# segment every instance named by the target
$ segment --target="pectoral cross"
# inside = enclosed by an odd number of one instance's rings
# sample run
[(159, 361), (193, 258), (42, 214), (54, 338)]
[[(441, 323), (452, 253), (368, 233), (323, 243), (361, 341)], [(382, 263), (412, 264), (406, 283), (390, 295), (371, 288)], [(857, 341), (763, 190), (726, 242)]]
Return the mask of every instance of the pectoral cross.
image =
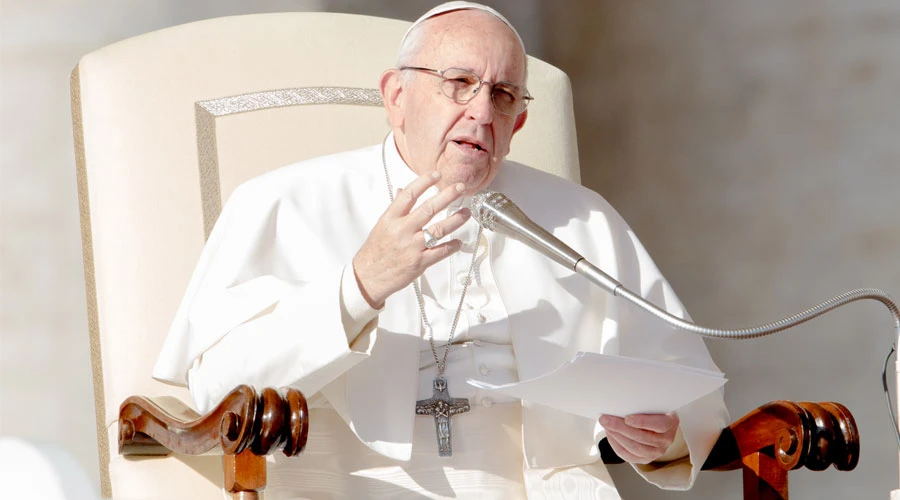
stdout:
[(435, 377), (433, 384), (433, 394), (432, 398), (416, 401), (416, 415), (433, 415), (435, 424), (439, 456), (448, 457), (452, 455), (451, 438), (451, 416), (466, 412), (471, 409), (467, 398), (451, 398), (448, 392), (446, 380), (442, 377)]

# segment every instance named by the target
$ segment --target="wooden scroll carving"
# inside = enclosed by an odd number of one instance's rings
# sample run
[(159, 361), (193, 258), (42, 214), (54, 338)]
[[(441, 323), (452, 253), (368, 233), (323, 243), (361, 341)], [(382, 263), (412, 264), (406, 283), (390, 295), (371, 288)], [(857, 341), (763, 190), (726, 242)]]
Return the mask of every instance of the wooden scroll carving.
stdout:
[[(837, 470), (848, 471), (854, 469), (858, 463), (860, 447), (858, 430), (851, 412), (841, 404), (830, 402), (817, 403), (805, 402), (776, 401), (755, 409), (723, 431), (702, 469), (722, 471), (743, 469), (744, 500), (788, 500), (788, 471), (804, 467), (818, 472), (833, 465)], [(622, 463), (605, 440), (600, 443), (601, 454), (605, 463)]]
[(122, 403), (119, 414), (119, 452), (124, 455), (167, 455), (171, 453), (198, 455), (218, 447), (224, 452), (225, 488), (237, 498), (247, 499), (258, 498), (258, 492), (265, 488), (265, 456), (280, 449), (287, 456), (295, 456), (305, 448), (309, 427), (308, 408), (304, 396), (296, 389), (285, 389), (280, 392), (268, 387), (259, 393), (249, 386), (243, 385), (233, 390), (208, 414), (201, 416), (179, 401), (169, 398), (156, 400), (139, 396), (131, 396)]
[(724, 430), (703, 468), (709, 470), (727, 470), (742, 469), (744, 494), (745, 499), (788, 500), (788, 471), (804, 467), (817, 472), (833, 466), (838, 470), (847, 471), (854, 469), (858, 462), (860, 449), (858, 428), (850, 411), (841, 404), (830, 402), (823, 403), (776, 401), (754, 410)]
[[(268, 388), (259, 393), (249, 386), (238, 386), (212, 411), (202, 417), (179, 401), (171, 400), (164, 410), (162, 401), (136, 396), (128, 398), (119, 409), (119, 452), (125, 455), (201, 454), (218, 447), (224, 452), (225, 488), (239, 499), (255, 499), (266, 484), (265, 456), (280, 449), (287, 457), (299, 454), (305, 446), (309, 428), (308, 410), (305, 398), (298, 390), (287, 389), (280, 392)], [(724, 429), (703, 467), (704, 470), (743, 470), (744, 498), (748, 500), (788, 500), (788, 471), (804, 467), (818, 472), (832, 466), (839, 470), (848, 471), (856, 467), (859, 457), (859, 434), (854, 418), (848, 409), (841, 404), (829, 402), (820, 403), (776, 401), (756, 409)], [(604, 439), (599, 445), (603, 461), (608, 464), (622, 463)]]

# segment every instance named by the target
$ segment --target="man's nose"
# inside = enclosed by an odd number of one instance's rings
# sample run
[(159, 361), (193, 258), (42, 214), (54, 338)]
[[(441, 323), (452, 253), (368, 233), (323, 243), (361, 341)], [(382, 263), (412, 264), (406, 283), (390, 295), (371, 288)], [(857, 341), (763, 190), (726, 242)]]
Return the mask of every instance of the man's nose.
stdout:
[(484, 83), (476, 94), (467, 104), (467, 113), (471, 118), (475, 120), (480, 124), (484, 124), (491, 123), (495, 112), (491, 97), (491, 93), (492, 89), (489, 84)]

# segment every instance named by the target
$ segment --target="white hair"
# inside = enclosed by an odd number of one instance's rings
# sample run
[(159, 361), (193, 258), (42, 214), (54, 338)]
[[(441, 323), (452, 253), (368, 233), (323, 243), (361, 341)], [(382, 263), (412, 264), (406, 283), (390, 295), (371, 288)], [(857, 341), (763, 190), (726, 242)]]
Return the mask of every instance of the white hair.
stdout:
[(412, 65), (414, 57), (422, 48), (424, 38), (425, 30), (421, 29), (421, 24), (416, 24), (409, 29), (404, 37), (398, 50), (397, 59), (397, 66), (400, 67)]

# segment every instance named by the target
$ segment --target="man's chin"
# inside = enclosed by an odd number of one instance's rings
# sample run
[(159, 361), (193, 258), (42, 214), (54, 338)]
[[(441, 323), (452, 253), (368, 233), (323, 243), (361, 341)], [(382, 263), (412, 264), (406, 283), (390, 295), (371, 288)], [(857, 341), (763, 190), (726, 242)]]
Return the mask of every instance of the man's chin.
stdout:
[(471, 196), (486, 188), (487, 184), (483, 182), (473, 183), (468, 182), (461, 180), (461, 181), (442, 183), (437, 186), (441, 189), (461, 182), (466, 186), (465, 190), (461, 196)]
[(447, 185), (451, 185), (457, 183), (463, 183), (466, 187), (464, 195), (470, 195), (478, 192), (486, 188), (494, 176), (490, 174), (490, 169), (487, 167), (478, 167), (474, 168), (468, 167), (452, 167), (443, 172), (452, 172), (452, 174), (444, 173), (442, 180)]

